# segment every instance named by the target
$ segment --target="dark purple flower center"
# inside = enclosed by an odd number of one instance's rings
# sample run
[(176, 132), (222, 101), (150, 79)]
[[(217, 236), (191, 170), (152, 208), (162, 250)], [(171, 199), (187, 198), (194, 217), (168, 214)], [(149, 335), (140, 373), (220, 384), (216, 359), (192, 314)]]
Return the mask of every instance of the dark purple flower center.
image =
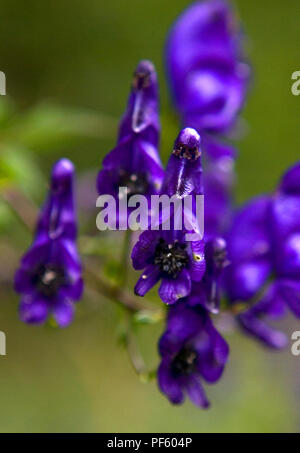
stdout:
[(191, 348), (183, 348), (175, 357), (172, 362), (172, 366), (171, 364), (173, 374), (177, 376), (182, 375), (188, 375), (194, 372), (196, 367), (197, 355), (197, 353)]
[(183, 269), (187, 266), (189, 259), (186, 249), (186, 244), (183, 244), (176, 241), (172, 244), (168, 244), (165, 240), (161, 238), (158, 243), (155, 250), (154, 258), (154, 262), (160, 269), (164, 274), (175, 279)]
[(134, 89), (139, 90), (146, 88), (150, 85), (151, 74), (150, 70), (145, 70), (147, 69), (143, 70), (140, 70), (135, 72), (134, 74), (133, 81), (133, 85)]
[(189, 160), (196, 160), (200, 157), (201, 153), (198, 147), (195, 147), (191, 148), (186, 145), (182, 144), (180, 144), (173, 150), (173, 154), (180, 158), (181, 159), (183, 158)]
[(149, 184), (148, 183), (147, 175), (144, 173), (129, 173), (122, 169), (119, 172), (119, 178), (118, 183), (119, 187), (127, 187), (128, 193), (131, 197), (131, 195), (144, 194), (147, 192)]
[(62, 285), (66, 283), (65, 271), (61, 268), (53, 265), (42, 265), (38, 270), (34, 277), (34, 283), (39, 292), (46, 297), (52, 297), (56, 295), (59, 289)]

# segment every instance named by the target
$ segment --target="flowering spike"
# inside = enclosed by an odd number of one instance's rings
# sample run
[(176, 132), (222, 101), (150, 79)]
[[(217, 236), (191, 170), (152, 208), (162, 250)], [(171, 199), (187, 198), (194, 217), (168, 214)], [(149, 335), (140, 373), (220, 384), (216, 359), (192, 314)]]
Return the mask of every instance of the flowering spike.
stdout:
[(227, 2), (222, 0), (211, 0), (207, 1), (197, 1), (190, 5), (180, 16), (173, 25), (168, 38), (166, 50), (166, 65), (175, 105), (181, 118), (183, 126), (193, 126), (202, 136), (202, 146), (205, 153), (204, 165), (205, 171), (203, 182), (206, 197), (205, 210), (205, 231), (206, 237), (211, 238), (218, 235), (224, 235), (231, 219), (232, 209), (232, 188), (234, 176), (234, 164), (235, 150), (227, 144), (220, 142), (220, 135), (227, 134), (236, 122), (240, 110), (244, 103), (246, 95), (250, 73), (249, 67), (243, 60), (241, 45), (241, 33), (237, 22)]
[(72, 321), (74, 308), (73, 301), (80, 299), (83, 287), (81, 275), (81, 265), (76, 246), (76, 222), (73, 197), (73, 182), (74, 168), (72, 163), (66, 159), (61, 159), (53, 166), (49, 195), (41, 211), (34, 240), (30, 248), (21, 261), (20, 266), (15, 275), (15, 290), (22, 295), (19, 311), (22, 321), (29, 323), (43, 323), (51, 312), (60, 327), (65, 327)]
[(138, 65), (134, 73), (132, 87), (125, 113), (120, 123), (117, 146), (104, 158), (101, 170), (98, 175), (97, 185), (99, 194), (111, 194), (117, 201), (119, 187), (127, 187), (128, 196), (142, 194), (148, 197), (159, 192), (164, 174), (158, 151), (160, 131), (158, 96), (158, 87), (155, 69), (151, 62), (143, 60)]
[(166, 60), (169, 77), (176, 104), (185, 125), (190, 125), (199, 131), (214, 132), (226, 132), (232, 125), (244, 101), (249, 75), (249, 67), (242, 62), (240, 44), (240, 33), (231, 10), (226, 2), (222, 0), (211, 0), (205, 2), (197, 1), (187, 8), (175, 23), (171, 30), (167, 44)]
[[(153, 116), (157, 114), (158, 106), (158, 84), (155, 69), (152, 63), (146, 60), (142, 60), (138, 65), (134, 73), (132, 97), (129, 103), (132, 110), (132, 114), (131, 118), (132, 122), (131, 126), (133, 131), (137, 133), (140, 132), (153, 122)], [(156, 126), (157, 131), (159, 131), (159, 123)]]
[(67, 159), (61, 159), (53, 166), (51, 178), (50, 191), (48, 199), (43, 208), (39, 219), (36, 233), (39, 237), (42, 233), (54, 239), (57, 237), (63, 238), (62, 237), (75, 240), (76, 236), (76, 223), (74, 220), (73, 182), (74, 168), (72, 162)]

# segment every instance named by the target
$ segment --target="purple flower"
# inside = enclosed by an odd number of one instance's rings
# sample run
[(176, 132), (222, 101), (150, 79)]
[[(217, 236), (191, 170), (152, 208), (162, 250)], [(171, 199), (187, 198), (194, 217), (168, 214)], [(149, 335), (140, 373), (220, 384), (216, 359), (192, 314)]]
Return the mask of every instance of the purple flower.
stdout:
[(300, 216), (300, 162), (286, 172), (278, 188), (274, 194), (257, 197), (248, 203), (237, 213), (228, 237), (228, 251), (231, 264), (225, 272), (225, 284), (228, 296), (232, 302), (245, 301), (251, 305), (248, 309), (238, 317), (239, 323), (246, 331), (259, 339), (269, 346), (275, 348), (280, 348), (286, 345), (287, 340), (284, 334), (273, 329), (265, 322), (265, 318), (276, 319), (282, 316), (288, 307), (296, 316), (300, 318)]
[(161, 192), (170, 196), (176, 195), (179, 198), (183, 198), (188, 195), (198, 195), (203, 194), (202, 179), (202, 169), (200, 144), (201, 140), (200, 136), (195, 129), (189, 128), (188, 127), (181, 130), (174, 144), (173, 151), (168, 162), (162, 187)]
[(198, 406), (204, 408), (210, 407), (201, 382), (202, 379), (209, 383), (213, 383), (219, 380), (222, 374), (229, 355), (229, 348), (226, 342), (214, 327), (207, 311), (200, 306), (192, 307), (188, 305), (188, 297), (186, 301), (179, 301), (169, 309), (166, 330), (159, 341), (159, 350), (161, 357), (161, 361), (158, 372), (158, 383), (161, 390), (173, 404), (181, 404), (184, 400), (185, 393), (187, 393), (191, 401)]
[(233, 205), (232, 195), (235, 177), (234, 178), (235, 155), (233, 150), (230, 146), (215, 142), (207, 141), (204, 145), (206, 150), (205, 161), (203, 176), (203, 182), (205, 198), (204, 212), (205, 230), (205, 239), (209, 240), (220, 235), (225, 235), (232, 221)]
[(227, 144), (221, 142), (219, 136), (227, 134), (234, 125), (245, 100), (250, 72), (249, 67), (243, 60), (241, 45), (241, 32), (228, 3), (222, 0), (211, 0), (206, 2), (197, 1), (187, 8), (176, 21), (171, 30), (168, 38), (166, 52), (166, 63), (168, 76), (175, 104), (184, 126), (194, 127), (201, 135), (203, 148), (205, 152), (204, 166), (205, 172), (203, 181), (206, 200), (205, 207), (205, 235), (209, 238), (219, 235), (224, 235), (231, 219), (232, 207), (232, 190), (234, 175), (234, 163), (235, 151)]
[(158, 192), (163, 178), (163, 170), (158, 152), (160, 131), (158, 97), (158, 87), (155, 69), (152, 63), (148, 61), (141, 61), (134, 72), (133, 83), (126, 111), (120, 123), (117, 146), (104, 158), (101, 170), (98, 175), (97, 185), (99, 194), (109, 194), (118, 199), (119, 187), (127, 187), (128, 196), (139, 194), (149, 196)]
[(73, 197), (73, 182), (74, 168), (72, 163), (66, 159), (61, 159), (54, 166), (52, 172), (50, 191), (39, 218), (33, 243), (21, 261), (20, 266), (15, 275), (15, 290), (22, 295), (19, 309), (21, 320), (28, 323), (43, 323), (51, 312), (60, 327), (65, 327), (72, 321), (74, 309), (73, 302), (80, 299), (83, 287), (81, 265), (76, 246), (76, 222)]
[[(135, 287), (135, 294), (143, 296), (161, 279), (159, 294), (164, 303), (173, 304), (180, 298), (185, 297), (190, 293), (192, 281), (200, 281), (205, 271), (204, 246), (204, 239), (186, 241), (186, 233), (197, 230), (186, 229), (185, 219), (189, 218), (189, 225), (193, 225), (193, 205), (190, 213), (184, 206), (180, 214), (182, 229), (176, 228), (177, 213), (175, 209), (170, 210), (170, 224), (168, 229), (160, 229), (143, 232), (134, 247), (132, 253), (132, 259), (133, 267), (137, 270), (144, 270)], [(181, 131), (175, 142), (173, 152), (168, 163), (162, 188), (162, 194), (182, 200), (189, 194), (194, 201), (194, 196), (202, 193), (201, 180), (202, 169), (201, 164), (200, 137), (195, 130), (187, 128)]]
[(195, 128), (201, 133), (205, 132), (222, 133), (227, 132), (235, 122), (238, 113), (244, 102), (249, 75), (249, 68), (242, 60), (240, 41), (241, 35), (231, 10), (226, 2), (222, 0), (212, 0), (204, 2), (197, 1), (187, 8), (177, 20), (172, 28), (167, 42), (166, 57), (167, 70), (175, 102), (184, 124)]
[(216, 237), (205, 244), (205, 256), (206, 268), (205, 273), (201, 281), (193, 283), (191, 292), (189, 298), (189, 305), (195, 306), (200, 304), (208, 311), (215, 314), (219, 312), (221, 293), (221, 283), (220, 279), (224, 269), (229, 263), (227, 259), (227, 250), (226, 241), (220, 237)]

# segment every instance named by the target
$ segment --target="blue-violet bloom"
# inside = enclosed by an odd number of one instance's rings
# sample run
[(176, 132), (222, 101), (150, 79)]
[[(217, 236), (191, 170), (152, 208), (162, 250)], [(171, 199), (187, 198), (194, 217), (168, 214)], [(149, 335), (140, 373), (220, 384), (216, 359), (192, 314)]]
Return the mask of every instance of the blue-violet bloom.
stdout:
[(222, 289), (222, 283), (221, 279), (225, 268), (229, 263), (227, 256), (227, 248), (226, 241), (220, 237), (216, 237), (205, 243), (205, 255), (206, 269), (203, 277), (200, 282), (193, 282), (191, 292), (188, 299), (189, 300), (189, 304), (195, 306), (200, 304), (208, 311), (215, 314), (219, 312), (221, 296), (223, 292)]
[(235, 122), (238, 113), (244, 103), (249, 76), (249, 67), (243, 60), (241, 45), (241, 33), (228, 3), (222, 0), (210, 0), (208, 1), (197, 1), (187, 8), (174, 24), (170, 32), (167, 43), (166, 56), (167, 71), (175, 102), (182, 119), (182, 124), (196, 128), (198, 132), (219, 133), (227, 132)]
[(172, 404), (182, 404), (186, 393), (194, 404), (202, 408), (209, 408), (209, 403), (201, 382), (202, 379), (210, 384), (219, 380), (222, 374), (229, 355), (229, 348), (226, 342), (214, 327), (208, 312), (200, 306), (191, 307), (186, 299), (173, 304), (169, 309), (166, 329), (159, 342), (159, 352), (161, 356), (161, 361), (158, 372), (158, 382), (160, 390), (166, 395)]
[[(132, 259), (133, 267), (137, 270), (144, 270), (135, 287), (135, 293), (142, 297), (161, 279), (159, 294), (164, 303), (173, 304), (180, 298), (185, 297), (190, 293), (192, 281), (200, 281), (205, 273), (204, 241), (200, 234), (196, 236), (195, 240), (187, 241), (186, 234), (194, 230), (187, 230), (185, 219), (181, 223), (182, 228), (175, 229), (175, 216), (173, 211), (173, 217), (170, 223), (170, 228), (145, 231), (141, 234), (132, 251)], [(186, 128), (181, 131), (175, 142), (173, 151), (167, 166), (161, 193), (170, 197), (174, 196), (182, 201), (189, 194), (194, 201), (194, 195), (202, 195), (202, 175), (200, 141), (200, 136), (194, 129)], [(181, 214), (191, 219), (189, 225), (193, 225), (193, 205), (191, 213), (183, 206)]]
[(231, 220), (232, 208), (232, 190), (234, 179), (234, 163), (236, 152), (233, 147), (219, 138), (228, 133), (236, 123), (237, 117), (245, 101), (250, 74), (249, 65), (245, 63), (242, 51), (242, 37), (239, 25), (234, 16), (233, 12), (227, 2), (222, 0), (212, 0), (208, 1), (196, 1), (183, 12), (173, 25), (168, 38), (166, 52), (166, 64), (168, 76), (174, 101), (184, 126), (194, 127), (202, 136), (202, 147), (205, 152), (204, 165), (205, 172), (203, 181), (206, 200), (205, 207), (205, 236), (209, 238), (219, 235), (224, 235)]
[(119, 127), (119, 133), (116, 147), (106, 155), (102, 163), (102, 170), (98, 173), (97, 187), (100, 195), (112, 195), (118, 201), (119, 187), (126, 187), (128, 196), (140, 194), (148, 197), (159, 192), (163, 178), (164, 173), (159, 154), (160, 125), (159, 120), (158, 86), (156, 73), (153, 64), (149, 61), (143, 60), (138, 65), (134, 73), (132, 86), (126, 110)]
[(55, 320), (60, 327), (66, 327), (73, 319), (74, 307), (73, 301), (79, 300), (81, 296), (83, 287), (81, 264), (76, 245), (76, 219), (74, 210), (73, 189), (74, 166), (68, 159), (61, 159), (53, 167), (49, 194), (39, 217), (35, 236), (32, 244), (21, 260), (20, 266), (15, 275), (15, 290), (22, 295), (19, 310), (21, 321), (39, 324), (44, 322), (49, 314), (53, 314)]
[(225, 271), (225, 284), (228, 296), (232, 303), (240, 301), (246, 302), (251, 306), (238, 316), (238, 320), (243, 329), (270, 347), (277, 349), (284, 347), (288, 340), (282, 332), (274, 329), (265, 322), (267, 318), (276, 319), (284, 315), (287, 306), (295, 316), (300, 317), (300, 215), (300, 163), (297, 163), (285, 173), (278, 188), (274, 194), (260, 196), (250, 201), (237, 213), (228, 236), (228, 254), (231, 264)]

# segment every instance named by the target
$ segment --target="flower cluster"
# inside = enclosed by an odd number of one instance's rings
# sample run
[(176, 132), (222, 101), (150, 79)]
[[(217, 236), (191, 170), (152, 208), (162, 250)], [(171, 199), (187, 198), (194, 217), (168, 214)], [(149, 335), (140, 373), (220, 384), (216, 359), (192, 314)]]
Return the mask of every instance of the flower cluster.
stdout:
[(283, 348), (287, 343), (287, 338), (283, 333), (272, 328), (264, 320), (269, 319), (277, 319), (284, 315), (286, 308), (290, 309), (296, 317), (300, 317), (300, 222), (299, 218), (300, 200), (300, 162), (286, 172), (274, 194), (257, 197), (244, 206), (236, 215), (228, 236), (228, 252), (231, 263), (226, 272), (225, 285), (228, 296), (232, 303), (239, 301), (247, 301), (251, 307), (238, 316), (238, 320), (243, 329), (272, 348)]
[[(287, 171), (274, 194), (257, 197), (234, 213), (231, 197), (234, 175), (235, 150), (223, 140), (237, 121), (239, 112), (245, 100), (250, 70), (242, 55), (240, 29), (228, 4), (222, 0), (209, 0), (192, 4), (176, 21), (168, 37), (166, 60), (170, 84), (183, 127), (176, 139), (164, 171), (159, 155), (160, 121), (157, 77), (153, 63), (142, 60), (136, 68), (126, 111), (120, 123), (116, 147), (105, 156), (97, 180), (99, 195), (108, 195), (115, 200), (120, 200), (120, 188), (125, 188), (126, 196), (143, 195), (149, 200), (155, 194), (172, 200), (168, 212), (160, 209), (154, 227), (142, 232), (133, 247), (131, 255), (133, 268), (142, 272), (134, 288), (135, 295), (143, 296), (160, 281), (158, 292), (166, 318), (166, 328), (159, 341), (160, 363), (157, 376), (159, 388), (173, 404), (182, 404), (186, 393), (197, 406), (204, 408), (210, 406), (201, 382), (216, 383), (222, 375), (229, 356), (229, 346), (214, 326), (213, 319), (224, 305), (234, 314), (237, 302), (246, 308), (236, 316), (242, 329), (271, 347), (279, 349), (286, 344), (286, 335), (268, 326), (266, 318), (280, 318), (288, 308), (300, 318), (300, 162)], [(23, 257), (15, 276), (15, 290), (21, 294), (20, 317), (26, 323), (43, 323), (51, 313), (60, 327), (66, 326), (72, 321), (75, 301), (80, 299), (83, 287), (81, 265), (76, 246), (76, 222), (73, 197), (74, 167), (68, 159), (62, 159), (53, 166), (49, 195), (39, 217), (35, 237), (29, 250)], [(114, 301), (121, 303), (123, 287), (111, 287), (101, 280), (101, 284)], [(199, 197), (205, 197), (204, 234), (197, 215)], [(177, 209), (176, 202), (190, 199), (191, 203), (184, 203), (183, 209)], [(122, 212), (117, 212), (119, 230), (129, 228), (126, 217), (126, 228), (120, 228)], [(202, 149), (206, 151), (202, 170)], [(220, 305), (223, 295), (228, 302)], [(138, 310), (136, 299), (132, 310)]]
[(73, 191), (73, 182), (74, 168), (72, 163), (66, 159), (62, 159), (53, 166), (50, 191), (39, 218), (34, 240), (29, 250), (23, 257), (15, 276), (15, 290), (22, 295), (19, 311), (21, 319), (28, 323), (43, 323), (51, 312), (60, 327), (65, 327), (72, 321), (74, 309), (73, 302), (79, 300), (82, 294), (83, 284), (81, 276), (81, 265), (76, 246), (76, 222), (74, 210)]

